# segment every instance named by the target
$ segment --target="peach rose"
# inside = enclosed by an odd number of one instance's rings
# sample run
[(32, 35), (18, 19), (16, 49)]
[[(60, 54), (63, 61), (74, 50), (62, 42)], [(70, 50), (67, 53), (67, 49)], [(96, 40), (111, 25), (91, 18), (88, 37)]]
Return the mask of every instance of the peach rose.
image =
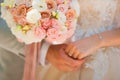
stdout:
[(42, 19), (46, 18), (50, 18), (51, 14), (52, 13), (48, 10), (44, 11), (41, 12)]
[(22, 17), (20, 19), (20, 16), (18, 20), (17, 18), (17, 23), (20, 25), (24, 26), (27, 25), (27, 21), (26, 18)]
[(74, 9), (70, 9), (66, 12), (66, 16), (68, 20), (74, 19), (76, 16), (76, 11)]
[(48, 9), (53, 9), (53, 11), (56, 7), (57, 6), (55, 1), (53, 0), (46, 0)]
[(17, 12), (16, 8), (12, 8), (8, 10), (10, 11), (12, 15), (16, 15), (17, 13)]
[(17, 10), (17, 15), (20, 16), (26, 16), (27, 10), (26, 4), (25, 6), (24, 4), (19, 6), (15, 9)]
[(27, 9), (26, 5), (21, 5), (16, 8), (11, 8), (10, 11), (11, 12), (16, 23), (20, 24), (20, 25), (24, 26), (28, 23), (27, 22), (25, 18), (27, 10)]

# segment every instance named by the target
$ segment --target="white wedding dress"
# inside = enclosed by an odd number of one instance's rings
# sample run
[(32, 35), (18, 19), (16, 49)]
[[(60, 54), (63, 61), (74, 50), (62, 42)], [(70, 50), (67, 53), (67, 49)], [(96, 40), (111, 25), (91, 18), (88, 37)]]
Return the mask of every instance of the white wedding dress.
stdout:
[[(51, 65), (49, 65), (45, 67), (39, 69), (40, 71), (40, 78), (43, 78), (40, 80), (120, 80), (120, 47), (109, 47), (105, 48), (102, 48), (98, 50), (95, 54), (87, 58), (87, 60), (78, 71), (65, 73), (58, 70), (54, 67)], [(82, 39), (82, 38), (90, 36), (97, 33), (103, 32), (105, 31), (114, 29), (118, 27), (120, 19), (120, 5), (119, 7), (120, 1), (118, 0), (81, 0), (79, 1), (80, 5), (80, 11), (81, 11), (79, 19), (78, 24), (75, 35), (76, 40)]]
[[(44, 67), (38, 66), (37, 74), (38, 78), (37, 80), (120, 80), (120, 47), (108, 47), (106, 48), (102, 48), (95, 52), (95, 54), (87, 58), (86, 61), (78, 71), (70, 72), (65, 73), (65, 72), (60, 71), (53, 66), (51, 65), (47, 65)], [(120, 19), (120, 8), (119, 3), (120, 5), (120, 0), (79, 0), (80, 8), (80, 14), (76, 31), (75, 35), (75, 39), (78, 40), (92, 35), (98, 33), (103, 32), (109, 30), (111, 30), (118, 27)], [(22, 2), (23, 1), (19, 0), (18, 2)], [(27, 1), (32, 1), (30, 0), (29, 0)]]

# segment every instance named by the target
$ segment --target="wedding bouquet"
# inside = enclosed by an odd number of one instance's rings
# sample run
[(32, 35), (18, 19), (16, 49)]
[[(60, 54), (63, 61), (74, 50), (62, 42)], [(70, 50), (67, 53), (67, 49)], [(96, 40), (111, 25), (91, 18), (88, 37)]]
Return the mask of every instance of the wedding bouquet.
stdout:
[(78, 8), (79, 10), (79, 7), (74, 4), (73, 5), (74, 1), (70, 0), (33, 0), (31, 3), (31, 5), (26, 4), (22, 4), (18, 5), (14, 2), (17, 0), (5, 0), (4, 3), (1, 4), (2, 8), (5, 11), (2, 13), (7, 13), (7, 15), (2, 14), (4, 15), (3, 16), (6, 21), (12, 32), (16, 37), (17, 38), (27, 44), (30, 44), (34, 42), (39, 42), (43, 40), (44, 40), (50, 43), (55, 44), (59, 44), (63, 43), (73, 35), (76, 27), (77, 18), (79, 13), (78, 12), (76, 9)]

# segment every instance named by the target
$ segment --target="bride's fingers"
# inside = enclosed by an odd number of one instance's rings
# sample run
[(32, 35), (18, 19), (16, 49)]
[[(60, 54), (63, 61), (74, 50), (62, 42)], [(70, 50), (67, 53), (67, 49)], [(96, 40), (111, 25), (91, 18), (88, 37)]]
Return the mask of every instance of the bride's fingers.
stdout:
[(68, 45), (65, 50), (67, 54), (68, 52), (69, 54), (70, 49), (71, 50), (73, 46), (72, 44), (68, 44)]
[(73, 56), (75, 53), (76, 48), (74, 46), (73, 49), (72, 47), (70, 51), (68, 51), (68, 55), (71, 56)]
[(61, 49), (59, 54), (61, 55), (62, 59), (59, 59), (61, 64), (62, 63), (63, 63), (68, 65), (72, 67), (76, 67), (74, 66), (79, 65), (80, 62), (79, 61), (72, 58), (65, 54), (64, 50)]
[(83, 59), (87, 57), (88, 56), (87, 53), (81, 53), (78, 58), (79, 59)]
[(71, 46), (67, 46), (69, 47), (66, 47), (65, 52), (68, 53), (71, 48)]
[(73, 53), (73, 57), (76, 59), (78, 59), (78, 58), (80, 54), (80, 52), (76, 50), (75, 53), (74, 55)]

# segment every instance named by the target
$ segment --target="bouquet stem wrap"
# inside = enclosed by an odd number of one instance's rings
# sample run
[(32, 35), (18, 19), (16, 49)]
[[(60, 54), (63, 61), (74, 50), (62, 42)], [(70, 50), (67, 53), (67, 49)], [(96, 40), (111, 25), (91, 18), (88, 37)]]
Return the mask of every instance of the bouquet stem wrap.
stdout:
[(40, 48), (40, 44), (38, 43), (32, 43), (34, 44), (26, 45), (25, 54), (26, 52), (25, 64), (23, 78), (23, 80), (37, 80), (35, 79), (36, 75), (36, 71), (38, 59), (38, 55)]

